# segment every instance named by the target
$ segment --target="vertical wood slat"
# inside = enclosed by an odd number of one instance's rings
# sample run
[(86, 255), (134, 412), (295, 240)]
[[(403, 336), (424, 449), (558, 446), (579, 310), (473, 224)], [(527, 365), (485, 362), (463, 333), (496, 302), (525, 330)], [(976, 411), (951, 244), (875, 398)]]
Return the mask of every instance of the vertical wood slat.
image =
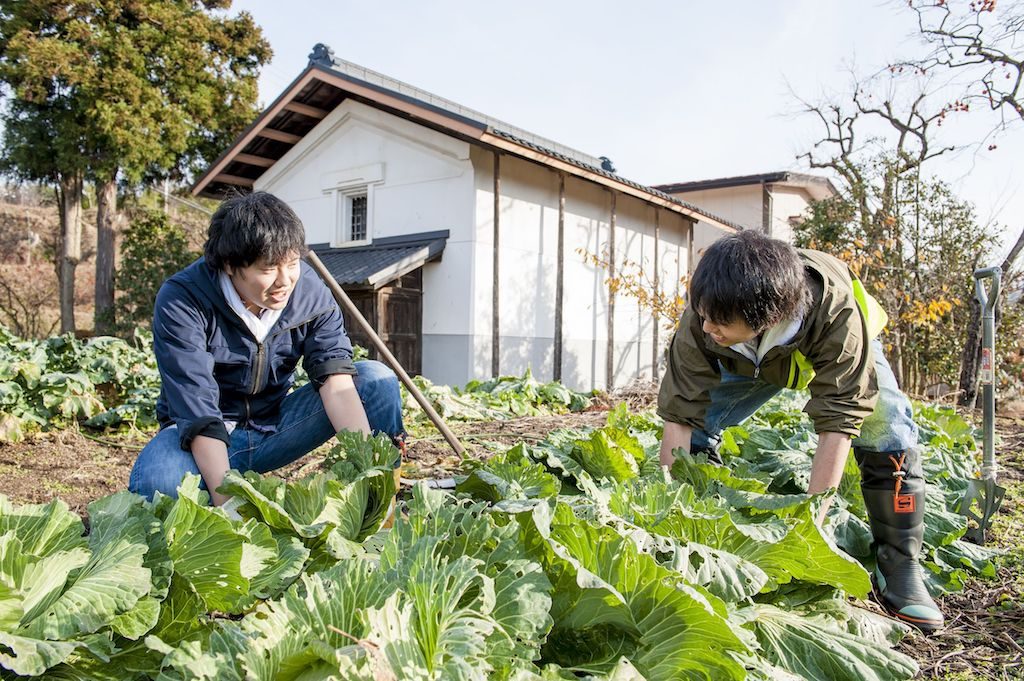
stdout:
[(422, 268), (417, 270), (416, 287), (418, 293), (416, 303), (416, 320), (414, 326), (416, 337), (414, 348), (415, 358), (415, 364), (417, 373), (422, 374), (422, 365), (423, 323), (423, 297)]
[(491, 372), (493, 377), (500, 376), (500, 333), (499, 298), (499, 272), (500, 202), (500, 154), (495, 150), (494, 155), (493, 180), (493, 268), (492, 301), (492, 345)]
[[(655, 206), (654, 233), (654, 254), (653, 265), (654, 269), (653, 280), (654, 291), (656, 298), (661, 295), (660, 284), (659, 256), (660, 242), (660, 212)], [(658, 371), (659, 357), (659, 331), (660, 321), (657, 315), (652, 314), (653, 336), (652, 363), (652, 380), (658, 381), (659, 377)]]
[(610, 217), (609, 258), (608, 316), (607, 327), (606, 374), (606, 389), (611, 390), (613, 386), (614, 370), (614, 324), (615, 302), (615, 288), (613, 282), (616, 275), (615, 264), (615, 240), (616, 218), (616, 206), (617, 196), (615, 192), (611, 192)]
[(695, 223), (691, 221), (688, 222), (687, 243), (687, 267), (686, 274), (688, 282), (693, 270), (695, 261), (693, 250), (694, 246), (694, 229)]
[(557, 232), (556, 294), (554, 323), (553, 380), (558, 381), (562, 380), (563, 326), (564, 267), (564, 231), (565, 209), (565, 173), (559, 173), (558, 225)]

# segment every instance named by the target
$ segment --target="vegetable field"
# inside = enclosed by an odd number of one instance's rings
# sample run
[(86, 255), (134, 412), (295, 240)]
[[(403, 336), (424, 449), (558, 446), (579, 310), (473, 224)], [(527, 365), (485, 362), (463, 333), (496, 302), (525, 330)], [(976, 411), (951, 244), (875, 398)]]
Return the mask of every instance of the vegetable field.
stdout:
[[(995, 642), (1002, 634), (1020, 642), (1020, 590), (1005, 577), (1020, 574), (1019, 552), (1003, 553), (963, 542), (964, 520), (953, 511), (974, 471), (975, 431), (953, 411), (919, 405), (929, 490), (925, 560), (929, 588), (955, 606), (948, 633), (927, 640), (885, 616), (868, 601), (869, 534), (852, 461), (823, 530), (813, 520), (820, 499), (804, 495), (815, 438), (793, 395), (775, 401), (748, 423), (727, 432), (721, 469), (698, 459), (679, 460), (667, 476), (656, 463), (660, 421), (641, 403), (561, 416), (593, 405), (591, 397), (524, 376), (473, 384), (461, 390), (424, 384), (431, 398), (471, 446), (473, 455), (461, 461), (446, 460), (435, 436), (411, 406), (406, 417), (415, 436), (405, 477), (441, 471), (457, 474), (456, 490), (404, 487), (394, 527), (382, 529), (395, 488), (389, 443), (346, 435), (313, 459), (275, 476), (231, 475), (226, 484), (234, 499), (228, 509), (210, 508), (196, 478), (185, 482), (179, 499), (159, 498), (151, 505), (123, 491), (92, 500), (84, 519), (60, 500), (33, 504), (0, 500), (0, 677), (62, 679), (678, 679), (910, 679), (920, 671), (939, 678), (977, 678), (949, 670), (980, 671), (989, 678), (1014, 678), (1012, 645)], [(148, 430), (145, 375), (151, 366), (146, 353), (129, 345), (97, 348), (71, 342), (16, 347), (12, 353), (50, 353), (38, 374), (8, 354), (3, 381), (22, 442), (0, 446), (1, 466), (31, 465), (27, 453), (40, 443), (93, 446), (125, 480), (135, 449)], [(1019, 543), (1019, 493), (1013, 484), (999, 528), (1002, 544)], [(963, 625), (982, 610), (1001, 625), (975, 640)], [(955, 666), (975, 650), (1010, 651), (993, 665)], [(57, 368), (78, 382), (72, 396), (51, 390)], [(121, 413), (105, 430), (77, 429), (80, 421)], [(66, 428), (36, 434), (42, 409)], [(102, 367), (105, 356), (125, 357), (126, 369)], [(992, 604), (969, 601), (974, 591), (984, 592)]]

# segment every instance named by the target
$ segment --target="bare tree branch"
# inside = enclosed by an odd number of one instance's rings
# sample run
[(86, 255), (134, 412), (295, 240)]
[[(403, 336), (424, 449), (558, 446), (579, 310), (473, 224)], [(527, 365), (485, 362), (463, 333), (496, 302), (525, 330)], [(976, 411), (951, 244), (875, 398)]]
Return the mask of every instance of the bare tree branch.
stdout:
[[(927, 74), (944, 71), (962, 74), (965, 78), (965, 91), (960, 101), (968, 106), (973, 102), (984, 102), (991, 110), (999, 112), (1010, 111), (1019, 121), (1024, 121), (1024, 41), (1024, 12), (1018, 4), (1004, 8), (993, 0), (978, 0), (968, 3), (943, 0), (911, 0), (909, 7), (916, 14), (918, 33), (932, 51), (922, 58), (899, 63), (893, 67), (909, 66)], [(1009, 124), (1004, 116), (998, 126), (1004, 128)]]

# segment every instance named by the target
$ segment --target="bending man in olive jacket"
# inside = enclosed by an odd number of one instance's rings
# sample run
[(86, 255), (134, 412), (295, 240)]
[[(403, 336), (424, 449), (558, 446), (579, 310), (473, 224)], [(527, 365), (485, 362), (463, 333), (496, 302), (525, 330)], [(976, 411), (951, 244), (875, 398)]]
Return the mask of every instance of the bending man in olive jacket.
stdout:
[(917, 558), (923, 542), (924, 484), (911, 405), (896, 383), (877, 336), (886, 321), (885, 314), (841, 261), (821, 252), (798, 249), (753, 231), (745, 231), (717, 240), (702, 257), (690, 283), (690, 301), (669, 349), (669, 365), (659, 393), (658, 412), (665, 421), (661, 463), (671, 467), (676, 450), (706, 454), (712, 462), (721, 463), (716, 449), (722, 429), (744, 421), (783, 387), (808, 389), (811, 397), (805, 408), (819, 436), (807, 492), (819, 493), (839, 485), (851, 443), (862, 474), (862, 489), (875, 541), (877, 568), (873, 576), (881, 603), (895, 616), (929, 633), (943, 626), (943, 616), (925, 588)]

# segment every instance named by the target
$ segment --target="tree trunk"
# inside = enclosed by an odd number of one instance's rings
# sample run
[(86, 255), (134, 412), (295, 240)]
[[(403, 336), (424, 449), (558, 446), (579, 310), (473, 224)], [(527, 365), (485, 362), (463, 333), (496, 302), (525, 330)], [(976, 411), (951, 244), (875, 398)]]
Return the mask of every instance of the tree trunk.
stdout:
[[(961, 370), (959, 383), (960, 395), (958, 405), (966, 407), (974, 407), (977, 396), (977, 374), (980, 363), (981, 349), (981, 309), (976, 297), (972, 296), (970, 304), (970, 318), (967, 336), (961, 362)], [(1005, 279), (1013, 265), (1016, 259), (1024, 247), (1024, 230), (1023, 230), (1001, 265), (1002, 274)], [(996, 322), (998, 322), (999, 307), (996, 307)]]
[(958, 405), (970, 408), (974, 407), (977, 397), (977, 374), (980, 361), (981, 347), (981, 312), (980, 305), (976, 297), (972, 295), (970, 301), (968, 326), (964, 349), (961, 356), (961, 369), (958, 386), (959, 390)]
[(902, 345), (902, 339), (898, 329), (892, 336), (892, 349), (888, 360), (896, 381), (901, 388), (905, 388), (903, 379), (904, 373)]
[(117, 190), (116, 178), (111, 178), (96, 186), (97, 200), (97, 232), (94, 325), (94, 334), (99, 335), (107, 335), (113, 332), (114, 312), (115, 231)]
[(61, 239), (60, 284), (59, 294), (61, 318), (60, 333), (72, 333), (76, 332), (75, 315), (75, 271), (81, 257), (83, 179), (80, 173), (60, 177), (60, 213), (62, 229)]

